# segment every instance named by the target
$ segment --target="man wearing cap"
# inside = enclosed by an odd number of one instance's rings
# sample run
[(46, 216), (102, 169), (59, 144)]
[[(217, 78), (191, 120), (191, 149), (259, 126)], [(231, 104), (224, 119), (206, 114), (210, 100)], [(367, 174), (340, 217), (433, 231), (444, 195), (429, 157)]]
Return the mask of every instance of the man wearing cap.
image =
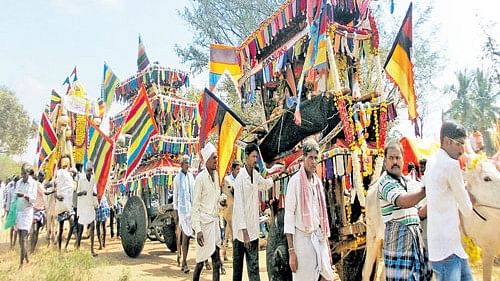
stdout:
[(215, 147), (211, 143), (207, 143), (201, 152), (204, 163), (205, 169), (198, 174), (195, 181), (194, 193), (192, 211), (192, 223), (193, 229), (196, 234), (196, 265), (193, 276), (193, 281), (198, 281), (205, 261), (210, 257), (212, 258), (213, 270), (213, 281), (220, 281), (220, 271), (221, 263), (219, 253), (219, 248), (221, 244), (221, 236), (218, 221), (218, 212), (221, 199), (218, 175), (216, 171), (217, 163), (217, 156)]
[(173, 184), (174, 188), (173, 199), (173, 207), (176, 211), (181, 231), (178, 238), (181, 242), (182, 254), (182, 271), (187, 274), (189, 271), (186, 260), (188, 252), (190, 238), (193, 234), (191, 220), (191, 212), (193, 197), (193, 191), (195, 180), (191, 172), (189, 172), (189, 156), (183, 155), (181, 162), (181, 171), (175, 176)]

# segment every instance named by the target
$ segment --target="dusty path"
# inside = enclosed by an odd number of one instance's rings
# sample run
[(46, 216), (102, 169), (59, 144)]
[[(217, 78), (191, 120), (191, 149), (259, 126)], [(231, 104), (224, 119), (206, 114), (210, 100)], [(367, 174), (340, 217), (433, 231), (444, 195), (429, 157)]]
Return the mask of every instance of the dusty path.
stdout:
[[(195, 251), (193, 241), (191, 241), (191, 245), (188, 256), (188, 264), (191, 270), (188, 274), (182, 273), (177, 265), (176, 258), (176, 253), (171, 253), (164, 244), (152, 241), (147, 241), (141, 255), (137, 258), (131, 259), (123, 252), (120, 240), (110, 241), (105, 250), (99, 252), (98, 259), (105, 259), (109, 265), (99, 269), (99, 276), (102, 276), (103, 280), (117, 280), (116, 278), (122, 274), (124, 270), (129, 272), (130, 280), (192, 280), (192, 274), (195, 262), (194, 255)], [(261, 281), (268, 281), (265, 263), (265, 251), (259, 251), (259, 257)], [(232, 280), (232, 263), (229, 261), (224, 263), (227, 274), (221, 276), (221, 281), (227, 281)], [(201, 280), (212, 280), (212, 272), (204, 269)], [(232, 254), (231, 250), (228, 250), (228, 257)], [(246, 277), (242, 280), (248, 280)]]

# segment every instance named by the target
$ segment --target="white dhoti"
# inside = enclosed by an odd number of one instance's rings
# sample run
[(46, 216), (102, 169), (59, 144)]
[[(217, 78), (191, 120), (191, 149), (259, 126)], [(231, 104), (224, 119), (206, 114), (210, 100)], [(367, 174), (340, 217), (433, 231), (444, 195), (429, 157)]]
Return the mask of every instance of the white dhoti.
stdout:
[(193, 236), (193, 232), (191, 220), (191, 215), (189, 214), (183, 214), (179, 212), (178, 213), (179, 219), (179, 223), (181, 227), (182, 232), (187, 236), (189, 237)]
[(203, 234), (204, 240), (204, 245), (202, 248), (196, 241), (196, 263), (203, 262), (211, 257), (215, 251), (217, 245), (220, 247), (222, 241), (221, 234), (218, 222), (218, 218), (205, 214), (201, 214), (201, 230)]
[(18, 210), (16, 216), (16, 224), (15, 226), (17, 230), (25, 230), (29, 232), (30, 232), (33, 221), (33, 208), (31, 207), (27, 207), (22, 210)]
[(310, 234), (303, 232), (298, 229), (297, 228), (294, 237), (294, 245), (297, 258), (297, 271), (292, 274), (293, 280), (297, 281), (310, 280), (318, 280), (320, 275), (327, 280), (333, 280), (333, 270), (330, 261), (330, 256), (331, 254), (329, 250), (327, 239), (322, 237), (320, 230)]

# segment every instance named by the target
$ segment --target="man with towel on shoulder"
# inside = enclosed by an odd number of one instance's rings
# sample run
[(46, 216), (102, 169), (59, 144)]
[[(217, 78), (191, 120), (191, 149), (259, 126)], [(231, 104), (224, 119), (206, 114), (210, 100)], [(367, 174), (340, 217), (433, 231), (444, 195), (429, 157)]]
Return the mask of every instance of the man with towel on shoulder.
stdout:
[(201, 152), (204, 163), (205, 169), (198, 174), (195, 181), (194, 193), (192, 209), (192, 223), (193, 229), (196, 235), (196, 265), (193, 276), (193, 281), (198, 281), (205, 261), (210, 257), (212, 258), (213, 270), (213, 281), (220, 281), (220, 271), (221, 263), (219, 253), (219, 248), (222, 241), (219, 226), (219, 220), (218, 213), (220, 205), (223, 199), (219, 185), (219, 181), (216, 169), (217, 167), (217, 156), (216, 149), (213, 144), (207, 143)]
[(303, 163), (301, 169), (296, 174), (292, 176), (288, 184), (285, 199), (284, 231), (287, 237), (289, 256), (289, 262), (294, 281), (310, 280), (315, 281), (320, 280), (333, 280), (333, 270), (331, 264), (331, 255), (328, 243), (328, 239), (330, 231), (324, 190), (320, 179), (316, 172), (319, 150), (319, 146), (316, 141), (309, 139), (304, 142), (303, 149)]

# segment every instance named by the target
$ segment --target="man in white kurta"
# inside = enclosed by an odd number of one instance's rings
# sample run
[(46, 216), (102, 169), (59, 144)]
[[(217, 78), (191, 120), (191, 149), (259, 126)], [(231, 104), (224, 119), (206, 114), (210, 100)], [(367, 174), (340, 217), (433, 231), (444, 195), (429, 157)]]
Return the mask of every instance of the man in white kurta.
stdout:
[(71, 218), (73, 214), (73, 194), (75, 183), (71, 174), (69, 171), (70, 165), (70, 159), (67, 155), (60, 158), (59, 168), (56, 173), (55, 184), (56, 182), (56, 199), (57, 199), (55, 208), (56, 208), (57, 219), (59, 222), (58, 243), (58, 247), (59, 251), (61, 250), (62, 240), (62, 236), (64, 228), (64, 221), (69, 220), (69, 227), (72, 227)]
[(219, 253), (219, 249), (221, 245), (221, 235), (218, 222), (218, 215), (221, 193), (216, 169), (217, 165), (217, 157), (215, 147), (209, 142), (201, 151), (204, 163), (205, 169), (198, 174), (195, 181), (194, 193), (192, 211), (192, 223), (193, 229), (196, 234), (197, 243), (196, 244), (196, 265), (193, 276), (193, 281), (198, 281), (205, 261), (210, 257), (212, 258), (213, 270), (213, 281), (220, 281), (220, 271), (221, 263)]
[(260, 206), (259, 197), (259, 191), (266, 191), (273, 186), (273, 178), (264, 179), (255, 168), (257, 163), (258, 147), (256, 144), (252, 143), (247, 145), (245, 149), (246, 161), (245, 167), (241, 169), (234, 182), (233, 229), (236, 235), (233, 241), (233, 281), (242, 280), (244, 256), (247, 256), (247, 272), (249, 280), (257, 281), (260, 280), (259, 269), (259, 245), (258, 241), (259, 235), (259, 210)]
[(333, 272), (331, 264), (331, 255), (328, 244), (328, 238), (330, 234), (325, 197), (320, 178), (315, 174), (318, 157), (319, 147), (317, 143), (312, 140), (307, 140), (303, 147), (303, 165), (298, 173), (292, 176), (288, 184), (285, 199), (285, 208), (284, 229), (287, 239), (289, 254), (289, 261), (292, 272), (293, 280), (298, 281), (308, 280), (317, 281), (321, 277), (325, 280), (333, 280)]
[(174, 178), (173, 208), (177, 211), (177, 215), (181, 230), (178, 238), (181, 242), (182, 252), (182, 270), (184, 273), (188, 273), (189, 269), (186, 262), (189, 246), (190, 237), (194, 235), (193, 234), (191, 219), (191, 212), (194, 189), (194, 176), (189, 171), (189, 156), (183, 155), (181, 162), (181, 170)]
[(33, 220), (33, 205), (35, 202), (37, 193), (35, 180), (29, 174), (34, 174), (33, 169), (27, 165), (23, 165), (22, 172), (22, 177), (16, 184), (17, 205), (16, 228), (19, 234), (20, 252), (20, 266), (22, 266), (24, 260), (28, 263), (28, 255), (26, 246), (26, 242), (29, 231), (30, 232)]
[(90, 233), (90, 242), (91, 255), (96, 256), (94, 249), (94, 240), (95, 218), (95, 207), (94, 205), (97, 200), (97, 193), (95, 179), (93, 175), (93, 168), (89, 166), (86, 169), (86, 174), (79, 174), (77, 184), (77, 194), (78, 198), (77, 203), (78, 217), (77, 222), (78, 220), (77, 248), (79, 248), (83, 232), (84, 226), (88, 226)]

